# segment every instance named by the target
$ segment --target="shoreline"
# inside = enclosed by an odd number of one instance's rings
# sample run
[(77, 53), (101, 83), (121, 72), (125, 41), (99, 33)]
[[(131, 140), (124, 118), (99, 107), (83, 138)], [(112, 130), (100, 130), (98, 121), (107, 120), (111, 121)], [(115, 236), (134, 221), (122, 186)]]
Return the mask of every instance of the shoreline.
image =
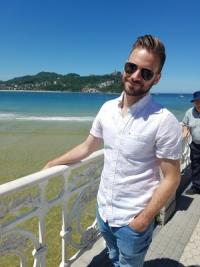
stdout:
[(114, 94), (118, 95), (121, 93), (115, 92), (89, 92), (75, 91), (77, 92), (70, 91), (54, 90), (0, 90), (0, 92), (23, 92), (32, 93), (30, 92), (37, 93), (41, 93), (39, 92), (44, 93), (72, 93), (79, 94), (77, 93), (90, 94), (108, 94), (112, 95)]
[[(76, 92), (71, 91), (55, 90), (24, 90), (18, 89), (20, 90), (0, 90), (0, 92), (23, 92), (32, 93), (30, 92), (36, 93), (40, 93), (38, 92), (45, 93), (75, 93), (92, 94), (107, 94), (114, 95), (112, 94), (120, 95), (120, 93), (116, 92), (90, 92), (74, 91)], [(165, 92), (151, 92), (152, 95), (183, 95), (192, 95), (192, 93), (187, 93)]]

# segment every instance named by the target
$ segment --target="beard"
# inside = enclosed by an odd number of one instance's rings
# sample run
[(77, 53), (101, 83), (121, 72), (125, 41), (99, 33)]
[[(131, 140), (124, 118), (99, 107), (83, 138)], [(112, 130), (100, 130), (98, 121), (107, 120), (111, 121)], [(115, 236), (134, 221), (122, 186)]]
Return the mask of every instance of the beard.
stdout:
[(125, 77), (124, 76), (122, 83), (123, 81), (123, 84), (124, 90), (127, 95), (132, 96), (140, 97), (148, 93), (153, 85), (154, 83), (154, 81), (151, 82), (148, 86), (149, 87), (144, 86), (144, 84), (143, 83), (138, 81), (134, 82), (134, 84), (133, 84)]
[(124, 90), (127, 95), (132, 96), (142, 96), (146, 94), (150, 91), (151, 87), (150, 87), (146, 89), (140, 88), (142, 89), (137, 90), (131, 89), (132, 90), (128, 89), (125, 85), (124, 88)]

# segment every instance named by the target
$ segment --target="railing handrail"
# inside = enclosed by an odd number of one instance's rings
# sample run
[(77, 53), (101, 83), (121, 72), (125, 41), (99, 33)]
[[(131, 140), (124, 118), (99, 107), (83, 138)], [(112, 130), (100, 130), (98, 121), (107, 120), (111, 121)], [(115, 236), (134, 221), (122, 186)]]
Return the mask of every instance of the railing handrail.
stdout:
[(103, 153), (103, 149), (101, 149), (91, 154), (91, 155), (75, 164), (69, 165), (59, 165), (33, 173), (6, 183), (0, 185), (0, 196), (4, 195), (23, 188), (25, 187), (44, 182), (50, 178), (52, 178), (58, 175), (65, 173), (69, 168), (73, 169), (78, 167), (81, 165), (86, 164), (95, 158), (102, 155)]

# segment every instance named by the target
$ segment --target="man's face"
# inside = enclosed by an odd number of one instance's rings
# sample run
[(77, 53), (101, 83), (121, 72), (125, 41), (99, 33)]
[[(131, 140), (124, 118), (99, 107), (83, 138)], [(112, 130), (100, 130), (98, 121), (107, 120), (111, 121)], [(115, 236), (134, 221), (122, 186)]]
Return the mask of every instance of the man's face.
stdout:
[(200, 100), (195, 100), (194, 103), (194, 105), (197, 111), (200, 112)]
[[(160, 70), (159, 72), (160, 65), (160, 61), (159, 57), (153, 54), (148, 52), (146, 49), (138, 48), (131, 53), (131, 54), (128, 60), (128, 62), (134, 63), (138, 66), (137, 70), (133, 73), (129, 74), (125, 72), (124, 71), (122, 79), (124, 86), (124, 90), (127, 95), (132, 96), (142, 96), (146, 94), (154, 84), (155, 84), (159, 81), (160, 77)], [(141, 71), (142, 69), (146, 69), (150, 70), (154, 73), (153, 77), (149, 80), (145, 80), (143, 79)]]

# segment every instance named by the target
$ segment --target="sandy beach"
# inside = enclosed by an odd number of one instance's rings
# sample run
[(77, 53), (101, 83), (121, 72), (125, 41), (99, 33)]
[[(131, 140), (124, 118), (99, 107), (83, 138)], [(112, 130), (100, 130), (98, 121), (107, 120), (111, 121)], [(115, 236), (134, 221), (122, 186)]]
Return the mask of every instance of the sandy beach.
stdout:
[(59, 122), (17, 121), (5, 122), (1, 121), (0, 129), (0, 145), (1, 149), (0, 158), (0, 184), (4, 183), (40, 170), (48, 160), (52, 159), (81, 142), (86, 137), (91, 126), (91, 122)]

